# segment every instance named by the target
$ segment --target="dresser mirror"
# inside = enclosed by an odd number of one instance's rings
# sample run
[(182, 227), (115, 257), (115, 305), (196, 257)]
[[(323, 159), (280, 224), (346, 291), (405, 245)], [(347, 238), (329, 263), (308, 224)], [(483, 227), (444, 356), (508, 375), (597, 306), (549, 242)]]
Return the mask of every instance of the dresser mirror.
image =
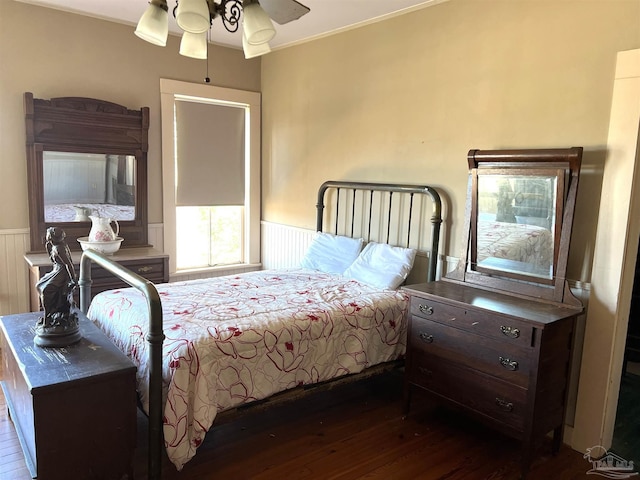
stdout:
[(96, 154), (86, 153), (43, 151), (43, 187), (44, 219), (45, 223), (75, 222), (88, 221), (90, 215), (97, 215), (119, 221), (135, 221), (135, 155)]
[(514, 150), (471, 150), (468, 155), (470, 187), (465, 245), (465, 261), (446, 277), (490, 288), (561, 302), (565, 300), (567, 260), (582, 153), (582, 148), (564, 149)]
[(149, 109), (131, 110), (118, 104), (96, 99), (76, 97), (62, 97), (49, 100), (34, 99), (32, 93), (28, 92), (24, 95), (26, 123), (31, 252), (44, 251), (45, 230), (50, 226), (61, 226), (67, 234), (67, 243), (72, 250), (80, 250), (77, 238), (87, 236), (91, 227), (90, 215), (96, 215), (119, 221), (120, 234), (124, 239), (123, 246), (143, 246), (148, 244), (147, 221), (147, 164)]
[(564, 185), (564, 171), (560, 169), (547, 171), (538, 169), (514, 171), (482, 168), (477, 171), (477, 194), (472, 199), (472, 217), (476, 220), (473, 226), (475, 233), (471, 237), (471, 260), (468, 267), (473, 271), (501, 274), (510, 277), (547, 283), (553, 282), (559, 237), (560, 223), (555, 220), (562, 217), (563, 202), (558, 202), (557, 198), (562, 198), (560, 187)]

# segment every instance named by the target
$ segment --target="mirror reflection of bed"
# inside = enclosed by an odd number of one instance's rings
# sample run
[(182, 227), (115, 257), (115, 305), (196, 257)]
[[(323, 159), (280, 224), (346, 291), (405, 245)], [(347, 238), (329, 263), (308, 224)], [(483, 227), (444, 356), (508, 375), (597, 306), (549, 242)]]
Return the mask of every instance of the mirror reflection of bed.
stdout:
[(43, 178), (45, 222), (73, 222), (88, 221), (88, 216), (95, 215), (120, 221), (135, 220), (135, 156), (129, 155), (83, 153), (52, 151), (44, 151), (43, 156)]
[(516, 274), (523, 273), (536, 277), (551, 279), (553, 274), (555, 234), (553, 227), (555, 223), (557, 180), (555, 175), (510, 175), (492, 174), (478, 175), (477, 266)]

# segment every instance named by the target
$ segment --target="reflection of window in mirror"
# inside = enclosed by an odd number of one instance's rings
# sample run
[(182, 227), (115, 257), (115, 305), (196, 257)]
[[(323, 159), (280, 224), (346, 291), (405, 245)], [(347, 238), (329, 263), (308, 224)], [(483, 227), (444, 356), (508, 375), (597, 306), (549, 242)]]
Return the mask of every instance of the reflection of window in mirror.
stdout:
[(477, 181), (477, 198), (475, 207), (477, 214), (477, 226), (472, 245), (472, 270), (499, 272), (508, 276), (524, 275), (549, 280), (553, 278), (556, 254), (555, 250), (559, 233), (555, 228), (558, 211), (559, 186), (563, 183), (563, 170), (550, 170), (542, 171), (538, 169), (534, 172), (492, 171), (478, 172)]
[(88, 221), (91, 214), (120, 221), (135, 220), (135, 157), (131, 155), (101, 154), (48, 151), (43, 151), (43, 174), (44, 216), (45, 222), (69, 222)]

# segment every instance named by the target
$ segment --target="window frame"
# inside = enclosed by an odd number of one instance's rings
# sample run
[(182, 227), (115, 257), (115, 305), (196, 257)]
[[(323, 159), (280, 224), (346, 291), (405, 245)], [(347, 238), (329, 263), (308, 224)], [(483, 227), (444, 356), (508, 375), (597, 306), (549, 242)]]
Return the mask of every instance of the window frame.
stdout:
[[(245, 154), (245, 204), (244, 229), (245, 233), (243, 241), (244, 262), (237, 266), (244, 269), (249, 265), (260, 265), (260, 204), (261, 194), (260, 175), (261, 145), (261, 93), (165, 79), (160, 79), (162, 133), (163, 221), (164, 251), (169, 254), (169, 274), (174, 276), (193, 270), (177, 270), (176, 263), (176, 187), (175, 154), (174, 105), (176, 98), (202, 99), (202, 102), (235, 106), (245, 109), (247, 117), (245, 124), (246, 137)], [(220, 269), (222, 267), (208, 267), (197, 271)], [(225, 265), (224, 270), (233, 269), (234, 265)]]

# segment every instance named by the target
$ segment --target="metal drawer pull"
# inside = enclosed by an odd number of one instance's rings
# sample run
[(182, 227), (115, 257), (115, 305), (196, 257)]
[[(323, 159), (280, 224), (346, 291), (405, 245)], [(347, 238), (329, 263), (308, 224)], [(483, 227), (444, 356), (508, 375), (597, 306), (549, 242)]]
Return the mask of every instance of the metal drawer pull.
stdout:
[(497, 406), (498, 406), (502, 409), (508, 412), (512, 412), (514, 406), (512, 402), (509, 402), (505, 400), (498, 397), (496, 397), (495, 401)]
[(427, 368), (423, 367), (418, 367), (418, 371), (422, 374), (426, 376), (431, 377), (432, 375), (432, 371)]
[(508, 337), (513, 338), (518, 338), (520, 335), (520, 330), (517, 328), (512, 327), (508, 326), (501, 326), (500, 329), (503, 334)]
[(153, 270), (153, 267), (149, 266), (145, 266), (137, 269), (137, 271), (141, 273), (145, 273)]
[(420, 332), (419, 335), (419, 337), (423, 342), (428, 343), (432, 343), (434, 339), (433, 336), (433, 335), (425, 333), (426, 332)]
[(431, 306), (422, 304), (419, 304), (418, 309), (419, 307), (420, 312), (426, 315), (432, 315), (433, 313), (433, 309)]
[(518, 362), (501, 356), (500, 355), (499, 360), (501, 365), (505, 368), (509, 370), (514, 371), (518, 369)]

